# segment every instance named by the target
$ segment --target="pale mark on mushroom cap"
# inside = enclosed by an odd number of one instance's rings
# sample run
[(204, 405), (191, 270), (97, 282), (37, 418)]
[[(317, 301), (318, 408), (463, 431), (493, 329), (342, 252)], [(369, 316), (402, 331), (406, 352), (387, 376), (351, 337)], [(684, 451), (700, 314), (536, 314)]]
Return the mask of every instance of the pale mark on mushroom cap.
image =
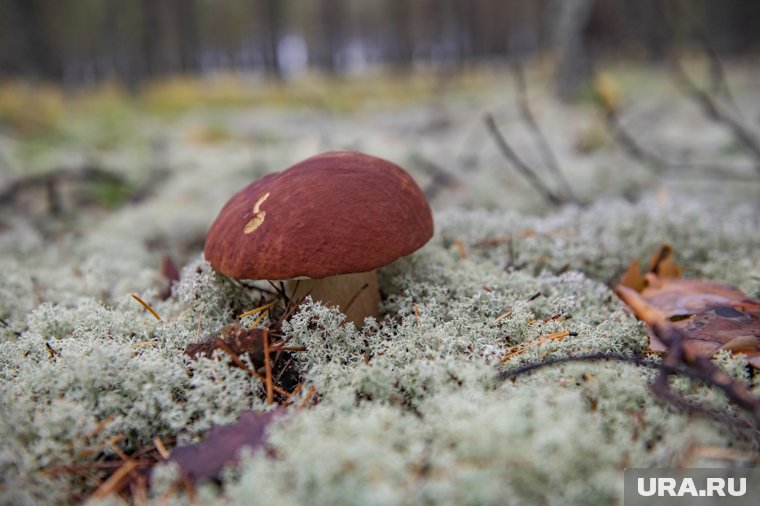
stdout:
[(260, 207), (269, 196), (270, 195), (269, 191), (260, 197), (255, 203), (252, 210), (253, 215), (249, 221), (246, 224), (244, 228), (244, 233), (249, 234), (256, 230), (264, 221), (266, 215), (266, 211), (260, 211)]

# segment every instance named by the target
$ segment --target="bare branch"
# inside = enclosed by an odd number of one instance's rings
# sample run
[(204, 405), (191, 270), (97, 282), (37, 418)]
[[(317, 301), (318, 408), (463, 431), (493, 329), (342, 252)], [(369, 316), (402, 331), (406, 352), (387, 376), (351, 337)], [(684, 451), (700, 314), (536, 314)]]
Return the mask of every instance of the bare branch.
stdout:
[[(760, 142), (755, 134), (746, 126), (723, 108), (714, 98), (711, 94), (697, 86), (684, 69), (677, 57), (673, 57), (673, 68), (677, 79), (685, 89), (689, 97), (700, 106), (706, 117), (723, 125), (729, 129), (740, 143), (750, 152), (757, 162), (760, 162)], [(760, 173), (760, 163), (755, 164), (755, 170)]]
[(606, 123), (614, 139), (624, 150), (631, 158), (638, 161), (646, 167), (657, 173), (661, 173), (667, 170), (669, 163), (657, 155), (643, 148), (623, 126), (620, 120), (616, 109), (608, 107), (604, 107), (604, 115)]
[(484, 121), (489, 131), (496, 142), (501, 152), (507, 160), (511, 162), (517, 169), (531, 184), (541, 195), (548, 203), (555, 206), (563, 204), (564, 200), (555, 194), (540, 178), (532, 168), (521, 159), (507, 142), (498, 128), (492, 115), (489, 113), (484, 117)]
[(426, 173), (431, 176), (431, 182), (424, 188), (423, 192), (428, 200), (433, 200), (443, 189), (450, 188), (455, 188), (463, 183), (456, 175), (417, 153), (414, 153), (411, 157), (411, 162)]
[[(723, 167), (706, 163), (693, 163), (685, 161), (668, 160), (644, 147), (625, 127), (620, 119), (617, 109), (605, 105), (602, 101), (598, 100), (601, 108), (610, 134), (615, 142), (619, 144), (625, 153), (632, 159), (656, 173), (663, 173), (669, 169), (696, 169), (700, 171), (702, 176), (709, 178), (714, 177), (723, 180), (730, 180), (744, 182), (757, 182), (757, 178), (752, 176), (733, 172)], [(696, 174), (689, 174), (692, 178)], [(760, 168), (759, 164), (756, 168)]]
[(552, 172), (561, 186), (563, 194), (568, 201), (579, 202), (573, 191), (560, 166), (559, 162), (541, 129), (532, 112), (528, 96), (524, 73), (522, 67), (519, 63), (515, 63), (512, 67), (513, 74), (516, 86), (518, 107), (522, 118), (528, 127), (530, 132), (547, 168)]

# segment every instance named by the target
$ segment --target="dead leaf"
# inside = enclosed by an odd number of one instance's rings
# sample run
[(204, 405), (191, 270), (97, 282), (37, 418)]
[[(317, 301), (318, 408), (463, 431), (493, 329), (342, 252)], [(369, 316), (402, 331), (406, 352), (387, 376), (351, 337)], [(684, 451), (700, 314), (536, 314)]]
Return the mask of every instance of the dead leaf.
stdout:
[[(256, 369), (264, 366), (264, 335), (266, 330), (262, 328), (246, 329), (237, 325), (233, 325), (223, 329), (221, 340), (225, 344), (238, 356), (247, 355), (250, 361)], [(220, 349), (219, 342), (219, 338), (213, 337), (199, 342), (189, 344), (185, 349), (184, 354), (194, 359), (202, 356), (210, 358), (216, 350)]]
[(646, 279), (641, 273), (639, 261), (634, 259), (630, 264), (628, 269), (619, 282), (619, 284), (637, 291), (640, 292), (646, 287)]
[[(641, 279), (635, 274), (637, 262), (633, 262), (621, 280), (619, 285), (638, 291), (642, 300), (651, 311), (656, 311), (658, 316), (667, 321), (686, 335), (691, 347), (698, 353), (710, 357), (720, 349), (747, 355), (749, 362), (760, 369), (760, 300), (754, 299), (732, 286), (710, 281), (676, 278), (682, 269), (672, 260), (672, 249), (666, 244), (653, 256), (648, 273), (643, 276), (645, 286), (641, 289)], [(651, 351), (661, 352), (667, 348), (656, 336), (652, 329), (651, 318), (643, 317), (639, 311), (635, 311), (637, 316), (647, 324)], [(631, 295), (627, 298), (621, 297), (630, 305)], [(622, 291), (615, 289), (619, 296)]]
[[(267, 334), (271, 334), (268, 328), (247, 329), (235, 324), (224, 328), (220, 337), (213, 337), (197, 342), (189, 344), (183, 353), (193, 359), (201, 357), (211, 358), (216, 350), (232, 356), (231, 366), (238, 367), (247, 371), (268, 386), (270, 379), (276, 383), (272, 385), (273, 390), (284, 398), (289, 398), (289, 393), (300, 381), (299, 373), (292, 358), (292, 352), (303, 351), (303, 348), (286, 346), (283, 341), (272, 343), (272, 347), (266, 350), (265, 345)], [(265, 376), (260, 370), (267, 367), (267, 351), (269, 351), (269, 374)], [(247, 357), (252, 368), (241, 358)]]
[(662, 278), (668, 278), (679, 277), (682, 273), (681, 267), (677, 264), (673, 258), (673, 251), (671, 246), (667, 244), (663, 244), (660, 248), (651, 258), (648, 270), (649, 273), (653, 273)]
[(175, 448), (171, 451), (169, 462), (174, 462), (180, 467), (182, 474), (195, 483), (208, 480), (218, 480), (224, 468), (239, 463), (240, 453), (243, 448), (248, 448), (252, 451), (264, 447), (267, 443), (267, 429), (272, 422), (284, 413), (285, 409), (277, 409), (266, 413), (246, 411), (241, 414), (237, 421), (230, 425), (213, 427), (200, 443)]

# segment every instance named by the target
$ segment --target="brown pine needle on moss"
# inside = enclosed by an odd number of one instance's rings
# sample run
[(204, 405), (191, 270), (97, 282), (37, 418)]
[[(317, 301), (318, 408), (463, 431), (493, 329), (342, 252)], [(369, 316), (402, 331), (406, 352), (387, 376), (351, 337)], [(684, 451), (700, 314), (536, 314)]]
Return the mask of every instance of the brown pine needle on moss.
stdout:
[(92, 495), (90, 499), (101, 499), (106, 497), (111, 494), (120, 492), (128, 483), (133, 473), (139, 465), (138, 461), (132, 460), (128, 460), (120, 467), (107, 479), (98, 487)]
[(123, 460), (126, 460), (126, 456), (115, 444), (124, 439), (125, 435), (115, 435), (103, 444), (86, 448), (81, 451), (77, 454), (77, 458), (86, 458), (96, 454), (107, 448), (111, 449), (115, 453)]
[(69, 448), (73, 448), (76, 444), (85, 442), (98, 434), (109, 424), (115, 419), (115, 415), (110, 415), (101, 421), (90, 431), (73, 441), (69, 444)]
[(273, 404), (274, 401), (273, 396), (273, 385), (271, 361), (270, 355), (269, 334), (268, 330), (266, 328), (263, 336), (264, 352), (265, 374), (266, 383), (267, 401), (268, 404)]
[(564, 331), (562, 332), (553, 333), (540, 336), (530, 341), (521, 343), (511, 347), (507, 350), (507, 354), (501, 358), (499, 362), (503, 363), (514, 357), (523, 353), (535, 346), (554, 340), (558, 341), (563, 339), (568, 336), (575, 335), (573, 332)]
[(139, 295), (133, 294), (131, 294), (131, 297), (139, 303), (154, 317), (159, 321), (162, 321), (161, 317), (160, 317), (152, 307), (138, 296)]
[(301, 352), (306, 351), (306, 347), (300, 346), (290, 346), (292, 347), (284, 346), (273, 346), (270, 348), (270, 352)]
[(161, 440), (157, 435), (153, 441), (156, 450), (160, 456), (164, 460), (168, 460), (170, 457), (170, 453), (165, 446)]
[(250, 329), (256, 328), (259, 323), (269, 314), (269, 310), (265, 309), (254, 321), (249, 327)]
[(129, 456), (117, 446), (117, 443), (126, 438), (124, 434), (120, 434), (114, 436), (107, 441), (106, 446), (124, 461), (126, 462), (132, 460)]
[[(250, 375), (258, 380), (263, 384), (266, 384), (266, 378), (256, 371), (251, 369), (222, 339), (217, 338), (216, 343), (217, 347), (229, 355), (234, 363), (239, 367), (244, 370)], [(287, 399), (292, 395), (290, 393), (274, 384), (273, 386), (273, 390)]]
[(299, 411), (304, 409), (312, 399), (315, 395), (317, 393), (316, 388), (312, 385), (306, 395), (302, 401), (299, 406)]
[(269, 309), (276, 305), (277, 301), (271, 302), (245, 312), (238, 316), (240, 318), (253, 315), (262, 311), (266, 311), (267, 313)]

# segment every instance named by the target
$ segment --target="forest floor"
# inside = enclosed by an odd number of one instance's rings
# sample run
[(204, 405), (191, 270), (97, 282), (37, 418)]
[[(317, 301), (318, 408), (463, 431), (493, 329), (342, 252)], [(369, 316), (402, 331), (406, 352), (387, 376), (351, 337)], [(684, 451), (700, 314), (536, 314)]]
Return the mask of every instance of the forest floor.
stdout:
[[(183, 352), (188, 344), (217, 335), (268, 295), (215, 274), (201, 257), (205, 234), (220, 208), (234, 192), (266, 173), (280, 170), (318, 152), (347, 148), (379, 156), (405, 167), (424, 189), (434, 210), (435, 236), (424, 248), (380, 271), (384, 316), (359, 330), (341, 324), (340, 312), (307, 302), (281, 329), (283, 339), (306, 350), (293, 353), (292, 367), (303, 385), (290, 401), (292, 408), (269, 427), (266, 451), (257, 451), (217, 484), (204, 484), (193, 492), (198, 503), (244, 503), (255, 497), (263, 504), (618, 504), (625, 467), (719, 466), (758, 459), (751, 442), (728, 426), (666, 405), (648, 389), (653, 369), (633, 364), (600, 362), (556, 365), (503, 382), (496, 375), (530, 363), (570, 355), (604, 352), (633, 355), (647, 351), (647, 331), (626, 311), (611, 289), (634, 258), (644, 264), (662, 244), (671, 244), (686, 276), (729, 283), (757, 298), (760, 294), (760, 164), (726, 125), (708, 118), (665, 70), (612, 67), (598, 90), (613, 104), (625, 131), (647, 150), (672, 163), (659, 167), (619, 143), (592, 92), (571, 106), (554, 100), (546, 71), (532, 67), (527, 73), (527, 103), (567, 181), (566, 186), (547, 166), (548, 155), (521, 111), (512, 73), (480, 70), (463, 77), (365, 77), (352, 81), (308, 80), (282, 88), (254, 79), (173, 80), (154, 85), (135, 97), (112, 85), (72, 97), (54, 89), (12, 84), (0, 86), (0, 409), (0, 504), (57, 504), (89, 498), (121, 461), (157, 455), (157, 438), (168, 447), (198, 442), (214, 424), (230, 424), (245, 410), (269, 411), (264, 386), (223, 353), (191, 361)], [(734, 97), (718, 91), (714, 97), (755, 133), (760, 119), (760, 75), (754, 67), (735, 65), (728, 74)], [(570, 189), (578, 201), (552, 205), (503, 156), (483, 120), (490, 113), (512, 147), (558, 195)], [(154, 473), (148, 500), (186, 502), (192, 494), (175, 484), (173, 467), (163, 464)], [(672, 386), (685, 396), (738, 418), (738, 410), (714, 390), (679, 377)], [(740, 355), (718, 354), (714, 361), (760, 394), (760, 377)], [(126, 479), (101, 501), (112, 504), (145, 490)], [(169, 293), (165, 257), (179, 267), (181, 274)], [(134, 293), (154, 309), (160, 321), (135, 301)]]

